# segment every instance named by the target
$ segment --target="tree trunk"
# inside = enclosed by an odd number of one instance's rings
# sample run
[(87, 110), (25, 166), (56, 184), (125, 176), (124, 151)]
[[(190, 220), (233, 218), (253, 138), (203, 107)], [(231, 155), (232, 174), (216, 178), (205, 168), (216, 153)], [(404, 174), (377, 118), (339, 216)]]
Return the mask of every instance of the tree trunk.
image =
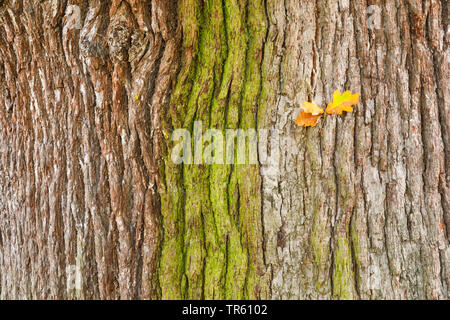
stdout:
[[(124, 0), (66, 0), (22, 1), (0, 0), (0, 299), (450, 299), (450, 250), (449, 135), (450, 119), (448, 6), (446, 1), (396, 0)], [(175, 164), (172, 154), (177, 147), (171, 136), (176, 129), (185, 128), (196, 138), (195, 128), (200, 121), (204, 131), (211, 127), (225, 134), (227, 129), (268, 131), (268, 139), (258, 139), (258, 164), (208, 164), (196, 161), (192, 164)], [(296, 127), (295, 118), (303, 100), (326, 105), (336, 89), (361, 93), (361, 102), (352, 113), (323, 117), (315, 128)]]

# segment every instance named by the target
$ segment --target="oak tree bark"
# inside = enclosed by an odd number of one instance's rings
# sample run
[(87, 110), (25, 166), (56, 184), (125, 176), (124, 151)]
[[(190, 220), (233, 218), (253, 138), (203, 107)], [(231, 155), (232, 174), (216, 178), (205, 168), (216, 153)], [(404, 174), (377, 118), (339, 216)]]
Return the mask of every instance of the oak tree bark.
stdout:
[[(448, 2), (435, 0), (110, 0), (0, 0), (0, 299), (448, 299), (450, 294), (449, 126), (450, 122)], [(182, 127), (192, 132), (195, 121), (201, 121), (204, 129), (270, 129), (269, 139), (258, 141), (259, 165), (175, 164), (171, 159), (173, 131)], [(336, 89), (362, 93), (354, 113), (323, 118), (315, 128), (295, 127), (295, 116), (304, 100), (326, 105)]]

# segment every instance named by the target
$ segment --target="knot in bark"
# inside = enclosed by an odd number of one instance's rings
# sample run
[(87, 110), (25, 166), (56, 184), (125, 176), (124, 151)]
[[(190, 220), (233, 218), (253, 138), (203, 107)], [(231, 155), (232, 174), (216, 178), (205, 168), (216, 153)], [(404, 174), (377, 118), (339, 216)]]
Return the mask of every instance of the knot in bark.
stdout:
[(117, 24), (113, 25), (110, 29), (108, 37), (108, 43), (110, 56), (114, 60), (124, 61), (128, 61), (128, 51), (131, 45), (131, 36), (132, 32), (131, 28), (126, 25), (126, 24), (122, 22), (118, 22)]
[(131, 36), (131, 46), (128, 53), (129, 55), (129, 62), (138, 62), (143, 56), (147, 50), (146, 50), (148, 46), (150, 40), (148, 34), (139, 30), (136, 30)]
[(80, 51), (82, 56), (88, 58), (86, 57), (104, 58), (106, 55), (105, 48), (99, 42), (94, 40), (90, 40), (86, 37), (82, 37), (80, 40)]

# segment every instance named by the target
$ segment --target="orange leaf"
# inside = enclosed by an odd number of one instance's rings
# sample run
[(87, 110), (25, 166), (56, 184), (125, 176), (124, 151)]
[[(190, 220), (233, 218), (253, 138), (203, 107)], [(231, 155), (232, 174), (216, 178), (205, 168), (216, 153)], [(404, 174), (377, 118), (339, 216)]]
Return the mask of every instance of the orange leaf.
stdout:
[(351, 91), (346, 91), (341, 95), (340, 91), (335, 91), (333, 96), (333, 100), (327, 107), (326, 111), (328, 114), (332, 114), (336, 113), (340, 116), (344, 111), (347, 112), (353, 112), (353, 108), (352, 107), (353, 105), (357, 105), (359, 102), (359, 94), (352, 94)]
[(305, 101), (301, 107), (305, 113), (309, 113), (313, 115), (314, 116), (320, 115), (324, 113), (324, 110), (316, 105), (314, 102), (310, 103), (310, 102)]
[(296, 124), (299, 126), (310, 127), (314, 127), (316, 126), (318, 121), (321, 116), (320, 114), (318, 115), (314, 115), (310, 113), (302, 112), (301, 112), (300, 116), (297, 117)]

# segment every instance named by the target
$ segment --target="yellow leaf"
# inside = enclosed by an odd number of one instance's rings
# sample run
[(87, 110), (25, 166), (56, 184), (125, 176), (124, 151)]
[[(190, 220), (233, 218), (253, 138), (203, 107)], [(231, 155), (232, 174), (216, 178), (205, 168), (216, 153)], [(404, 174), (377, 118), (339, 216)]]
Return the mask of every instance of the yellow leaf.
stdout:
[(321, 116), (320, 114), (318, 115), (314, 115), (310, 113), (302, 112), (301, 112), (300, 116), (298, 116), (296, 120), (296, 124), (299, 126), (308, 127), (314, 127), (318, 124), (317, 123)]
[(314, 116), (320, 115), (324, 113), (324, 112), (323, 108), (318, 107), (314, 102), (309, 102), (305, 101), (301, 107), (305, 113), (308, 113), (313, 115)]
[(353, 108), (352, 107), (353, 105), (357, 105), (359, 102), (359, 94), (352, 94), (351, 91), (346, 91), (341, 95), (340, 91), (335, 91), (333, 96), (333, 100), (327, 107), (326, 111), (328, 114), (332, 114), (336, 113), (340, 116), (344, 111), (347, 112), (353, 112)]

